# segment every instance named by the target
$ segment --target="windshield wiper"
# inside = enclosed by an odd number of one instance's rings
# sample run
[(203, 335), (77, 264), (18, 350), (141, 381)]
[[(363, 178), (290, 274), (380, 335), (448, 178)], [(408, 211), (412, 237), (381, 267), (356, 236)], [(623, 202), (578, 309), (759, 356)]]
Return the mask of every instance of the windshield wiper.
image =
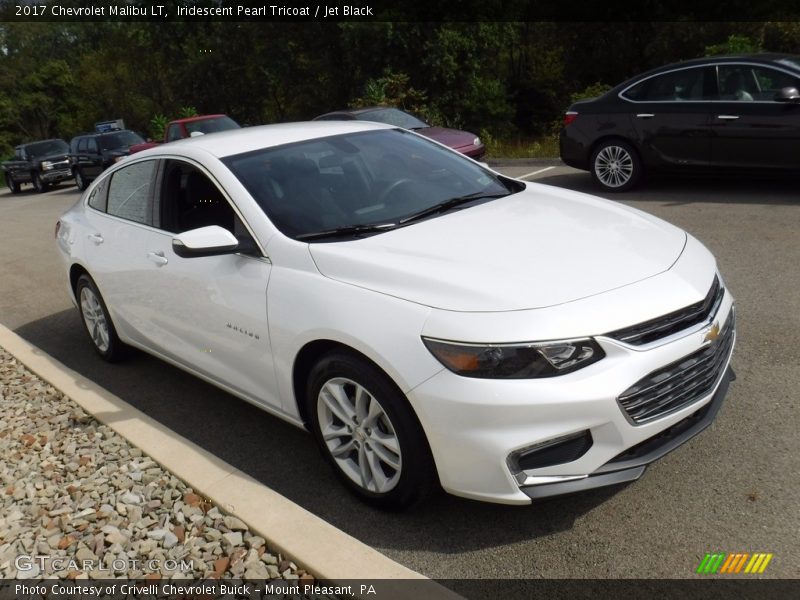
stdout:
[(361, 234), (378, 233), (390, 230), (397, 227), (398, 223), (391, 223), (373, 224), (366, 224), (345, 226), (323, 231), (304, 233), (294, 237), (298, 240), (311, 240), (329, 237), (343, 237)]
[(507, 191), (505, 192), (492, 194), (488, 193), (480, 192), (452, 198), (412, 214), (400, 220), (399, 224), (403, 224), (422, 219), (429, 216), (446, 212), (460, 205), (481, 199), (491, 199), (503, 197), (508, 195), (512, 192)]

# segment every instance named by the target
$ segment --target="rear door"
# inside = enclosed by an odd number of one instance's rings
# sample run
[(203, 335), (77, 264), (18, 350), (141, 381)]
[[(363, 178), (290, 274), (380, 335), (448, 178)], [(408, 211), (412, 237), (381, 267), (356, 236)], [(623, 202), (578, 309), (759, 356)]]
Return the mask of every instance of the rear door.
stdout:
[(106, 303), (119, 334), (137, 343), (150, 345), (152, 332), (151, 322), (153, 307), (146, 290), (148, 277), (154, 266), (147, 256), (146, 247), (152, 228), (152, 192), (157, 163), (154, 159), (134, 163), (117, 171), (109, 178), (104, 178), (91, 190), (88, 200), (86, 239), (84, 243), (87, 261), (94, 279)]
[(632, 124), (637, 134), (640, 149), (646, 164), (665, 167), (674, 166), (707, 166), (710, 160), (711, 148), (709, 125), (711, 106), (710, 101), (714, 88), (714, 72), (712, 67), (699, 66), (679, 69), (647, 78), (630, 86), (619, 95), (632, 104), (631, 116)]
[(739, 64), (720, 64), (717, 69), (720, 94), (719, 99), (714, 105), (711, 122), (712, 139), (711, 158), (713, 166), (734, 169), (800, 168), (800, 158), (797, 151), (800, 146), (800, 105), (775, 101), (776, 95), (783, 87), (794, 87), (800, 89), (800, 79), (786, 71), (759, 65), (743, 63)]

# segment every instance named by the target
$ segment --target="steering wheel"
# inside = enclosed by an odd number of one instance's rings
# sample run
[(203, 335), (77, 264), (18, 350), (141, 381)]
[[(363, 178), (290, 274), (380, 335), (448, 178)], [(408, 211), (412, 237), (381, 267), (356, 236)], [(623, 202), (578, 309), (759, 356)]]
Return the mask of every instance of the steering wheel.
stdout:
[(408, 184), (413, 183), (413, 180), (408, 178), (403, 178), (395, 181), (391, 183), (382, 191), (377, 199), (377, 204), (384, 204), (386, 199), (399, 188), (403, 186)]

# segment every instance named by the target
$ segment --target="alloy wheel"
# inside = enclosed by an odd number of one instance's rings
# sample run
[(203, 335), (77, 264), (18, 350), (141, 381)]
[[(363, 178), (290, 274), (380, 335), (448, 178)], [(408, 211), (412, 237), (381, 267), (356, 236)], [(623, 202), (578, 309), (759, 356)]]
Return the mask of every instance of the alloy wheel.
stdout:
[(596, 156), (594, 164), (594, 168), (597, 179), (605, 186), (612, 188), (619, 188), (629, 183), (634, 173), (634, 160), (630, 153), (623, 147), (616, 145), (608, 145), (600, 150)]
[(88, 287), (82, 287), (80, 295), (80, 302), (81, 310), (87, 329), (94, 344), (101, 353), (105, 353), (109, 350), (110, 344), (110, 334), (108, 324), (104, 310), (99, 300), (92, 290)]
[(402, 468), (402, 456), (399, 440), (392, 422), (380, 402), (363, 386), (348, 378), (336, 377), (325, 382), (319, 392), (317, 402), (317, 416), (322, 438), (335, 463), (348, 478), (364, 490), (381, 494), (388, 492), (396, 486), (401, 476)]

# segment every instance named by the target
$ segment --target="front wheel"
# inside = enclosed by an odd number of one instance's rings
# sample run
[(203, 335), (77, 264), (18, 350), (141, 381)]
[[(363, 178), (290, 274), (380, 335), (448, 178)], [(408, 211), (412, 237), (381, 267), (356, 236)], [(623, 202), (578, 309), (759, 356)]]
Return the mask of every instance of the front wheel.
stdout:
[(16, 194), (20, 193), (21, 188), (21, 184), (13, 179), (10, 173), (6, 172), (5, 176), (5, 180), (8, 187), (12, 194)]
[(87, 275), (81, 275), (77, 282), (76, 289), (76, 295), (78, 299), (82, 321), (96, 351), (104, 359), (109, 362), (115, 362), (124, 357), (127, 348), (119, 339), (105, 304), (93, 280)]
[(368, 361), (353, 354), (337, 351), (325, 355), (312, 370), (308, 382), (306, 401), (310, 427), (325, 457), (348, 487), (364, 500), (379, 507), (396, 510), (407, 508), (420, 503), (436, 486), (435, 470), (427, 441), (416, 417), (402, 394), (385, 374)]
[(38, 173), (34, 172), (32, 175), (32, 182), (35, 189), (37, 193), (44, 193), (49, 189), (49, 185), (43, 181)]
[(621, 192), (629, 190), (636, 185), (642, 176), (643, 168), (637, 152), (629, 143), (619, 140), (608, 140), (597, 147), (592, 155), (591, 163), (592, 175), (595, 181), (607, 192)]
[(82, 191), (86, 189), (89, 183), (87, 182), (79, 169), (75, 168), (73, 171), (73, 173), (78, 189)]

